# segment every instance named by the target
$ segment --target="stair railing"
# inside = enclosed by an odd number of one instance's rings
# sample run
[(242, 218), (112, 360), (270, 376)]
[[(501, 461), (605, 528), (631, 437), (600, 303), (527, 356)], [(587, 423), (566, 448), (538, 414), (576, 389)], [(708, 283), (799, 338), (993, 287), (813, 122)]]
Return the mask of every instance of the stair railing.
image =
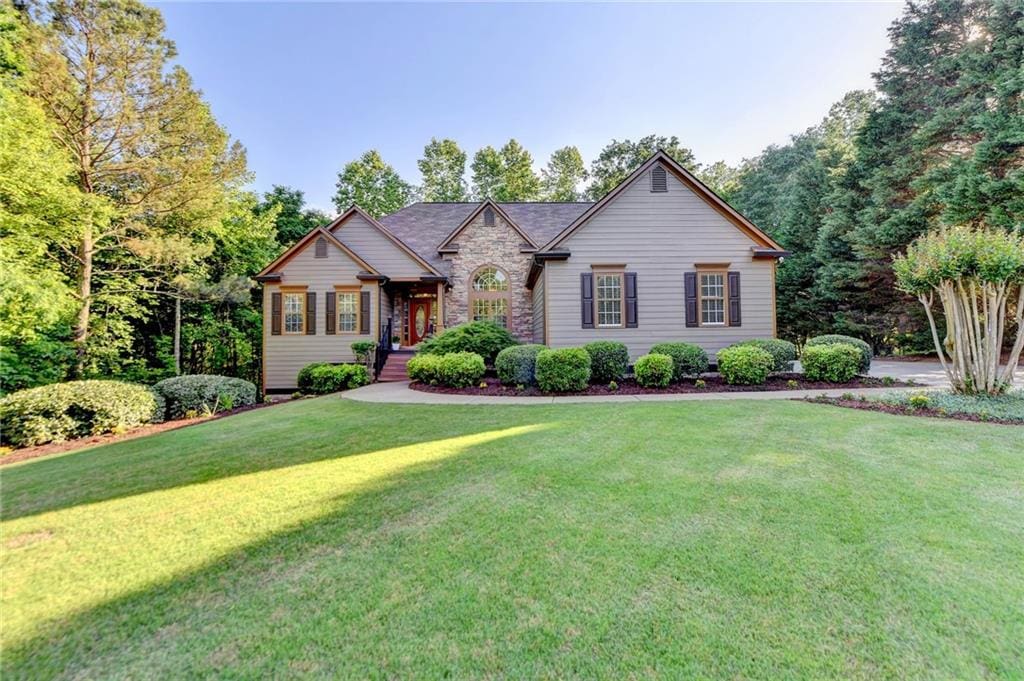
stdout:
[(374, 354), (373, 375), (374, 380), (377, 379), (387, 360), (391, 347), (392, 325), (392, 321), (390, 318), (383, 327), (379, 341)]

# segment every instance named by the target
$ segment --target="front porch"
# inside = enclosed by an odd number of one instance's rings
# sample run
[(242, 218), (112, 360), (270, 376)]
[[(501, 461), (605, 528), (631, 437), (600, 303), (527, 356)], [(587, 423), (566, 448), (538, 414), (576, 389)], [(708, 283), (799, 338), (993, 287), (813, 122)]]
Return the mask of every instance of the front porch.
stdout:
[(443, 330), (445, 314), (444, 307), (445, 281), (397, 281), (393, 280), (386, 283), (383, 288), (390, 313), (383, 316), (382, 321), (386, 324), (390, 319), (391, 341), (397, 336), (401, 349), (413, 349), (423, 340), (436, 334)]

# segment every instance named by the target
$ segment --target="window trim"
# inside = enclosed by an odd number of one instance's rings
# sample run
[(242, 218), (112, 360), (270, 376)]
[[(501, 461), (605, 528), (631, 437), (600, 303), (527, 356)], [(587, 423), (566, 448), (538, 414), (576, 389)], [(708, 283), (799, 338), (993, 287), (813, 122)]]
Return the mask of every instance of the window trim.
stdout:
[[(512, 329), (511, 278), (505, 269), (495, 264), (486, 264), (478, 267), (471, 273), (467, 281), (468, 297), (468, 315), (469, 321), (474, 321), (474, 304), (476, 300), (505, 300), (506, 314), (505, 328)], [(481, 291), (476, 289), (474, 285), (476, 279), (479, 274), (488, 269), (493, 269), (503, 274), (507, 283), (505, 290), (493, 291)]]
[[(305, 335), (306, 331), (306, 301), (308, 286), (282, 286), (278, 288), (282, 296), (281, 307), (281, 331), (282, 335)], [(287, 306), (286, 301), (288, 295), (298, 295), (300, 300), (300, 314), (301, 326), (299, 331), (288, 331), (286, 322), (287, 318)]]
[[(334, 289), (335, 301), (335, 333), (338, 335), (363, 335), (360, 333), (361, 325), (361, 298), (362, 286), (354, 285), (335, 285)], [(353, 294), (355, 297), (355, 307), (356, 319), (354, 331), (347, 331), (342, 329), (340, 300), (338, 296), (341, 293)]]
[[(718, 265), (711, 267), (697, 267), (697, 315), (698, 327), (707, 327), (716, 328), (729, 326), (729, 286), (727, 269), (720, 269)], [(705, 322), (703, 316), (703, 302), (704, 298), (702, 277), (706, 275), (720, 275), (722, 279), (722, 294), (721, 298), (723, 309), (723, 322)], [(708, 299), (718, 300), (718, 297), (709, 297)]]
[[(626, 328), (625, 265), (591, 265), (594, 277), (593, 286), (593, 317), (595, 329), (609, 329)], [(601, 324), (599, 314), (600, 291), (599, 280), (601, 276), (616, 276), (619, 281), (619, 298), (620, 306), (619, 310), (620, 322), (616, 324)]]

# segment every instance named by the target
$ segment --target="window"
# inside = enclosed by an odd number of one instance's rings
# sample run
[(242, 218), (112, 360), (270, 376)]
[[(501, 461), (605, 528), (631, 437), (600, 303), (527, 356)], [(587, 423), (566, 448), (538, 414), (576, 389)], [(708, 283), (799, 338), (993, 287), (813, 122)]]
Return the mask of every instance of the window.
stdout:
[(359, 291), (336, 291), (337, 299), (337, 327), (339, 333), (358, 333), (360, 328), (359, 321), (360, 308)]
[(623, 327), (623, 273), (603, 273), (597, 272), (595, 276), (595, 293), (596, 321), (598, 327)]
[(470, 298), (470, 312), (472, 321), (490, 321), (505, 327), (509, 327), (509, 279), (505, 272), (493, 266), (486, 266), (476, 271), (472, 276), (469, 294)]
[(700, 272), (699, 277), (700, 319), (701, 325), (725, 325), (726, 321), (725, 303), (726, 299), (726, 274), (722, 272)]
[(286, 293), (282, 294), (284, 326), (284, 333), (289, 334), (302, 334), (304, 331), (305, 309), (305, 292), (297, 293)]

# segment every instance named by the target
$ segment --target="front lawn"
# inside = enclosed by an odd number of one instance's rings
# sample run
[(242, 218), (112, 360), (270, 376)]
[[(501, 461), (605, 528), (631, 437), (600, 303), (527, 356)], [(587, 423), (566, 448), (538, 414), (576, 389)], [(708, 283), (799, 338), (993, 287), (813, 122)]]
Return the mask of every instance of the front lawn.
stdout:
[(1024, 676), (1024, 428), (907, 418), (806, 403), (743, 401), (523, 406), (360, 405), (329, 395), (165, 433), (2, 468), (2, 673), (4, 678), (178, 678), (191, 676), (408, 678), (479, 677), (982, 678)]

